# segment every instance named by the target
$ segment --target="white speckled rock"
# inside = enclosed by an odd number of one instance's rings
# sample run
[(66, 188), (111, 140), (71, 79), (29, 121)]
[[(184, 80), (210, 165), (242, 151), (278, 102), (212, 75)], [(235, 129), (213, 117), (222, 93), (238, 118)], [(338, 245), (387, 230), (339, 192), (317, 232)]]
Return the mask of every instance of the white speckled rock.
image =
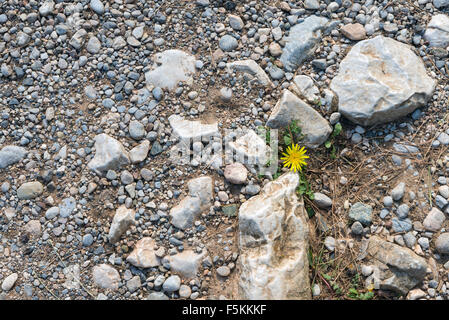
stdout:
[(144, 268), (155, 267), (160, 265), (160, 259), (156, 256), (154, 248), (155, 246), (155, 241), (149, 237), (145, 237), (137, 242), (134, 249), (131, 253), (127, 258), (126, 261), (135, 266), (140, 268)]
[(154, 58), (155, 62), (160, 65), (156, 67), (151, 71), (149, 71), (145, 74), (146, 84), (164, 88), (171, 90), (177, 86), (179, 82), (192, 81), (192, 75), (195, 71), (195, 57), (183, 51), (174, 49), (175, 50), (168, 50), (156, 54)]
[(377, 37), (359, 42), (353, 47), (341, 63), (338, 75), (332, 80), (330, 88), (337, 94), (339, 101), (339, 112), (353, 122), (365, 126), (389, 122), (404, 116), (425, 105), (435, 89), (436, 82), (428, 76), (422, 60), (405, 44), (384, 36)]
[[(259, 299), (263, 300), (280, 299), (311, 299), (311, 293), (309, 279), (309, 270), (307, 254), (309, 232), (303, 202), (296, 196), (296, 189), (299, 183), (299, 178), (297, 174), (290, 172), (283, 175), (274, 181), (265, 185), (260, 194), (251, 198), (242, 204), (239, 211), (239, 237), (240, 255), (239, 259), (240, 271), (239, 287), (242, 299)], [(282, 238), (282, 244), (278, 241)]]

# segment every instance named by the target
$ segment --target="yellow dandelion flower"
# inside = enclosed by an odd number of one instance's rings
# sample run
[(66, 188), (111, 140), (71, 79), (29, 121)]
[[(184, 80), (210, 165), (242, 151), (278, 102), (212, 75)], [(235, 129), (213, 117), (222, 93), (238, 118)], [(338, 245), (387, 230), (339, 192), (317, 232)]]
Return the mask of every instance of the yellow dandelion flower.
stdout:
[(281, 160), (283, 160), (284, 166), (285, 167), (290, 167), (290, 170), (295, 172), (300, 171), (302, 171), (303, 166), (305, 166), (308, 164), (304, 161), (310, 157), (306, 155), (305, 154), (307, 150), (303, 147), (300, 148), (298, 144), (294, 144), (291, 146), (287, 147), (287, 152), (282, 154)]

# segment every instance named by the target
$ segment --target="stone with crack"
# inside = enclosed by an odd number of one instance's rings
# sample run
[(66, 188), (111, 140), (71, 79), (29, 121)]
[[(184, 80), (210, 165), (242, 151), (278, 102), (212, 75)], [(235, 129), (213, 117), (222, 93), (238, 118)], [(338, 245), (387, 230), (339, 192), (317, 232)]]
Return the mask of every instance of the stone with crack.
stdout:
[(360, 257), (369, 260), (372, 265), (376, 266), (380, 270), (377, 281), (378, 288), (384, 290), (391, 290), (406, 296), (409, 291), (422, 282), (426, 275), (427, 269), (427, 264), (425, 259), (419, 256), (411, 250), (393, 243), (385, 241), (377, 236), (372, 236), (362, 244), (362, 254)]
[(241, 298), (246, 299), (259, 299), (263, 300), (278, 299), (311, 299), (307, 253), (309, 234), (306, 215), (302, 199), (297, 199), (296, 190), (299, 183), (299, 175), (290, 172), (283, 175), (276, 180), (267, 184), (258, 195), (251, 198), (242, 204), (239, 211), (239, 237), (240, 255), (239, 259), (240, 271), (239, 286)]

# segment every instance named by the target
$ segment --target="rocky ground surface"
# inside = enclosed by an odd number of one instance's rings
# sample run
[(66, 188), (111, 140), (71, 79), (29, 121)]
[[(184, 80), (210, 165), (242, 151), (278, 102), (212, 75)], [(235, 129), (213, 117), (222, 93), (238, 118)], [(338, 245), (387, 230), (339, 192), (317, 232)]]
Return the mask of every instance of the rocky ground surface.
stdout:
[[(2, 0), (0, 4), (0, 299), (384, 299), (447, 299), (449, 292), (449, 185), (448, 64), (449, 28), (449, 1), (445, 0), (334, 0), (277, 1), (175, 0), (95, 0), (67, 1)], [(256, 133), (261, 127), (280, 134), (295, 119), (303, 131), (300, 143), (308, 148), (309, 159), (305, 174), (314, 196), (297, 193), (304, 181), (286, 169), (261, 174), (245, 162), (249, 159), (261, 166), (269, 165), (265, 156), (268, 143)], [(223, 149), (234, 151), (230, 161), (213, 155)], [(187, 164), (171, 155), (187, 151), (192, 153)], [(223, 142), (229, 131), (238, 129), (243, 133)], [(331, 134), (339, 123), (344, 128), (338, 137)]]

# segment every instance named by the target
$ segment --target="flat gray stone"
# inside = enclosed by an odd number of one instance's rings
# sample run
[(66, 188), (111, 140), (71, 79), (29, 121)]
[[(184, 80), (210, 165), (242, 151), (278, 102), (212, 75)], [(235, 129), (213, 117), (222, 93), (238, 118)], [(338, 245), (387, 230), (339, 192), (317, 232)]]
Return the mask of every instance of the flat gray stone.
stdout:
[(304, 134), (304, 139), (300, 142), (310, 148), (316, 148), (325, 142), (331, 133), (332, 129), (327, 120), (322, 117), (318, 112), (287, 89), (286, 88), (283, 92), (281, 97), (274, 108), (266, 124), (269, 127), (274, 129), (285, 128), (295, 119), (302, 130), (300, 134)]

